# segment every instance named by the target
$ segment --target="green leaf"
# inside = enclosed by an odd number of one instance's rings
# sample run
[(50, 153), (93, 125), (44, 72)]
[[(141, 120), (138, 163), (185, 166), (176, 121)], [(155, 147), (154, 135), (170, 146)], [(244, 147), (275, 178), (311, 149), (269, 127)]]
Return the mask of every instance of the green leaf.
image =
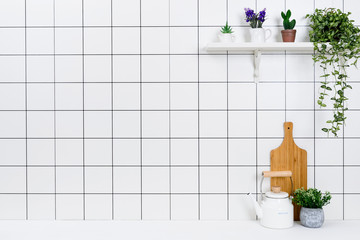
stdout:
[(290, 23), (290, 29), (294, 29), (294, 28), (296, 24), (296, 20), (294, 18)]
[[(347, 110), (345, 102), (349, 100), (346, 94), (346, 89), (353, 89), (347, 84), (348, 74), (346, 73), (348, 68), (356, 65), (360, 56), (360, 29), (354, 25), (354, 21), (349, 19), (350, 13), (343, 13), (340, 9), (328, 8), (324, 9), (315, 9), (314, 13), (305, 15), (310, 21), (310, 26), (309, 37), (314, 45), (313, 61), (320, 63), (320, 67), (324, 70), (324, 74), (320, 77), (326, 79), (321, 82), (319, 95), (317, 103), (323, 108), (326, 96), (331, 95), (330, 100), (332, 104), (334, 113), (332, 119), (327, 120), (327, 124), (331, 124), (330, 128), (326, 128), (327, 133), (331, 132), (335, 136), (339, 135), (337, 133), (344, 124), (346, 117), (343, 113)], [(328, 43), (332, 48), (326, 47)]]
[(289, 19), (291, 16), (291, 11), (289, 9), (286, 14), (286, 18)]
[(286, 19), (286, 17), (284, 13), (285, 12), (281, 12), (281, 17), (284, 19)]
[(228, 25), (228, 22), (226, 22), (226, 25), (222, 27), (221, 28), (221, 32), (224, 33), (233, 33), (231, 26)]

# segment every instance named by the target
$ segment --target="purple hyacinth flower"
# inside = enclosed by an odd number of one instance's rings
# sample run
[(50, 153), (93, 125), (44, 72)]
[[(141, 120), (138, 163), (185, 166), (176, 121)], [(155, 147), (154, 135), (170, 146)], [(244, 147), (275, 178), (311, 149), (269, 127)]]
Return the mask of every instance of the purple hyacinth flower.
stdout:
[(257, 15), (253, 12), (255, 11), (249, 8), (244, 8), (246, 16), (246, 18), (247, 22), (253, 20), (256, 16)]
[(246, 17), (245, 20), (247, 21), (245, 22), (249, 22), (251, 27), (254, 28), (261, 28), (263, 23), (265, 20), (266, 12), (266, 8), (265, 8), (261, 11), (259, 13), (255, 13), (255, 11), (250, 8), (244, 8), (245, 13)]
[(258, 20), (262, 22), (264, 22), (265, 21), (266, 9), (265, 7), (263, 10), (259, 12), (259, 15)]

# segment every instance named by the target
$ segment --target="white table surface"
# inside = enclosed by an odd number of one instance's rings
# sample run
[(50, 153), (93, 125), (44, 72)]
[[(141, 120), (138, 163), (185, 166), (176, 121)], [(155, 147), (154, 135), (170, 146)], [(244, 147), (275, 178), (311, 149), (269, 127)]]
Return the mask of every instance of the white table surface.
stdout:
[(0, 221), (0, 239), (3, 240), (100, 240), (118, 240), (122, 239), (131, 240), (149, 239), (164, 240), (218, 240), (263, 239), (313, 239), (324, 240), (337, 239), (341, 240), (350, 239), (360, 239), (360, 220), (349, 221), (326, 221), (322, 227), (318, 229), (312, 229), (306, 228), (297, 223), (292, 228), (288, 229), (277, 230), (264, 228), (256, 221), (18, 221), (15, 220), (11, 221)]

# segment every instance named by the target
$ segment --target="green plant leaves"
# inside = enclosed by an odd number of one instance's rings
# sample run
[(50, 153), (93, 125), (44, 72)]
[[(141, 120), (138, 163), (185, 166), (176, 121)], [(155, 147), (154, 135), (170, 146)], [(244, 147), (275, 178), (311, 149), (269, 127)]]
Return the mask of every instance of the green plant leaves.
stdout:
[(283, 11), (282, 13), (281, 11), (281, 15), (283, 19), (286, 19), (286, 17)]
[[(308, 208), (322, 208), (322, 207), (327, 205), (330, 203), (331, 197), (330, 193), (327, 190), (325, 193), (321, 193), (321, 191), (315, 188), (310, 188), (307, 190), (303, 189), (305, 188), (300, 188), (295, 190), (293, 199), (292, 200), (295, 204)], [(323, 131), (328, 132), (328, 129), (324, 128)]]
[(290, 19), (291, 15), (291, 11), (289, 9), (286, 14), (286, 18), (289, 19)]
[(226, 22), (226, 25), (222, 27), (221, 28), (221, 32), (224, 33), (233, 33), (231, 26), (228, 25), (228, 22)]
[(294, 28), (296, 24), (296, 20), (294, 19), (289, 23), (290, 27), (289, 25), (290, 29), (293, 29)]
[[(345, 113), (348, 110), (347, 105), (348, 98), (346, 96), (347, 91), (353, 88), (347, 84), (348, 77), (346, 70), (351, 66), (356, 66), (359, 57), (360, 49), (360, 29), (353, 24), (354, 21), (349, 19), (350, 12), (344, 14), (341, 10), (332, 8), (316, 9), (313, 14), (307, 14), (306, 17), (310, 19), (310, 27), (312, 28), (309, 32), (310, 40), (314, 45), (314, 52), (313, 59), (315, 63), (318, 62), (325, 73), (320, 77), (324, 79), (321, 83), (319, 97), (317, 103), (320, 107), (326, 107), (325, 100), (329, 95), (332, 102), (333, 110), (333, 119), (326, 121), (329, 126), (321, 130), (325, 132), (332, 133), (335, 137), (340, 129), (340, 126), (344, 125), (346, 120)], [(329, 86), (329, 79), (333, 80), (332, 86)]]
[(281, 12), (281, 16), (283, 19), (283, 25), (285, 30), (289, 29), (293, 29), (294, 28), (296, 24), (296, 20), (294, 19), (291, 21), (290, 22), (291, 12), (289, 9), (286, 13), (286, 14), (283, 12)]

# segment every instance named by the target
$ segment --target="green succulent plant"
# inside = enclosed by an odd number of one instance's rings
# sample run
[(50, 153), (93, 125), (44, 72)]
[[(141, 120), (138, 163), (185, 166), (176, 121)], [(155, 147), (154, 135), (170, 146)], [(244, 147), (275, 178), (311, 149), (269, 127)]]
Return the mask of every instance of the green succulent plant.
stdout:
[(228, 23), (227, 21), (225, 26), (221, 28), (221, 33), (225, 33), (223, 34), (229, 33), (227, 34), (233, 33), (231, 26), (228, 25)]
[(290, 21), (291, 13), (291, 12), (289, 9), (286, 13), (286, 14), (283, 12), (281, 12), (281, 15), (283, 19), (283, 25), (285, 30), (294, 29), (294, 28), (296, 24), (296, 20), (294, 19)]
[(294, 203), (300, 206), (308, 208), (321, 208), (329, 204), (331, 199), (331, 195), (327, 190), (324, 194), (319, 190), (315, 188), (310, 188), (307, 190), (303, 189), (305, 188), (300, 188), (295, 190), (293, 199), (292, 200)]

